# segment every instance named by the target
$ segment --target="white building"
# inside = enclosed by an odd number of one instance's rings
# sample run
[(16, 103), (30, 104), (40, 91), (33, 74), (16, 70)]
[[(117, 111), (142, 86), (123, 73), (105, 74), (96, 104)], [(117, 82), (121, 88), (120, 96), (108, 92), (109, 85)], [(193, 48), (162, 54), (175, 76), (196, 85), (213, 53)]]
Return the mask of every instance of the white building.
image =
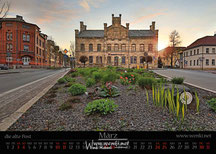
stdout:
[(199, 39), (194, 42), (185, 49), (183, 53), (183, 67), (187, 69), (216, 69), (216, 34), (213, 36), (206, 36)]

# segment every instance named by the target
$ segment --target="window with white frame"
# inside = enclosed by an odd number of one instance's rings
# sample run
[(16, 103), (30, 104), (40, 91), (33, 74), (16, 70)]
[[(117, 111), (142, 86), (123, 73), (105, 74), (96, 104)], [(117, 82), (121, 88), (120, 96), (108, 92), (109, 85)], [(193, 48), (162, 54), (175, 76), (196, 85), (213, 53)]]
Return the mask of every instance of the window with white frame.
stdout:
[(29, 46), (28, 45), (24, 45), (24, 51), (29, 51)]
[(215, 66), (215, 59), (212, 59), (212, 65)]
[(209, 59), (206, 59), (206, 64), (208, 67), (209, 63)]

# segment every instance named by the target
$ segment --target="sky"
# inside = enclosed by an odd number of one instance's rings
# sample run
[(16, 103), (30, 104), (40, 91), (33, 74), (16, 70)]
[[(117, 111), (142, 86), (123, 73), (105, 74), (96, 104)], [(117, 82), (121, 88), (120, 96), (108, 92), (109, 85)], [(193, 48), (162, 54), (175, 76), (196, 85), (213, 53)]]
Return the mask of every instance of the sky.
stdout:
[(181, 37), (181, 46), (188, 46), (197, 39), (209, 35), (213, 35), (216, 31), (216, 0), (7, 0), (11, 2), (11, 8), (8, 17), (14, 17), (21, 14), (26, 22), (35, 23), (41, 28), (41, 31), (51, 37), (59, 45), (61, 49), (70, 49), (70, 41), (75, 42), (75, 29), (79, 29), (81, 20), (87, 25), (87, 29), (103, 29), (103, 23), (111, 24), (111, 15), (119, 16), (119, 14), (122, 14), (122, 26), (130, 22), (130, 29), (148, 29), (153, 20), (156, 22), (156, 29), (159, 29), (159, 41), (158, 50), (162, 49), (169, 45), (169, 35), (173, 30), (177, 30)]

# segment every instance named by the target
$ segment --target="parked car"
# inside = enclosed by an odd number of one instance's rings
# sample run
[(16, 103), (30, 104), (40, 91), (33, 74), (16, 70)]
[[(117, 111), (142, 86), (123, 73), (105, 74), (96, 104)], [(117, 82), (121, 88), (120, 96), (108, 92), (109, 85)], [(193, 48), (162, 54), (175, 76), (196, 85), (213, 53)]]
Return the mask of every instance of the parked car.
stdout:
[(0, 70), (8, 70), (8, 66), (4, 64), (0, 64)]

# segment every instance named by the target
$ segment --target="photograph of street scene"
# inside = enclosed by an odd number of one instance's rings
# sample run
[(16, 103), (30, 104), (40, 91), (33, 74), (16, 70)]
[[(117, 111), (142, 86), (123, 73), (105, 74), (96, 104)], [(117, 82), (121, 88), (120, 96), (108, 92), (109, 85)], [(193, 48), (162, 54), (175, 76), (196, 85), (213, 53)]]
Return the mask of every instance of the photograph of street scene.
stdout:
[(146, 0), (0, 0), (0, 131), (100, 131), (177, 131), (216, 131), (216, 16), (216, 0), (156, 0), (152, 1)]

